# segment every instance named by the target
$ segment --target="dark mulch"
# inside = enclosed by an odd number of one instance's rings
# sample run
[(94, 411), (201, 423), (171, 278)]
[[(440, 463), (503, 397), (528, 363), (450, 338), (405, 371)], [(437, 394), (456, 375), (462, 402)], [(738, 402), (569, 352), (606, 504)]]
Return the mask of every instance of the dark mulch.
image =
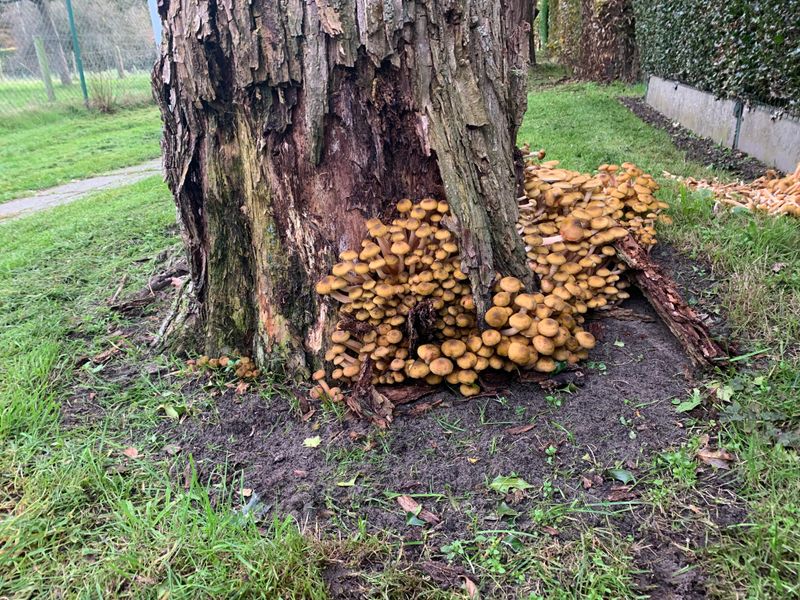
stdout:
[(642, 98), (625, 96), (619, 98), (619, 101), (645, 122), (668, 133), (677, 147), (686, 152), (688, 158), (706, 166), (726, 170), (746, 181), (751, 181), (763, 175), (770, 167), (743, 152), (726, 148), (717, 144), (710, 139), (699, 137), (686, 128), (672, 121), (651, 107)]

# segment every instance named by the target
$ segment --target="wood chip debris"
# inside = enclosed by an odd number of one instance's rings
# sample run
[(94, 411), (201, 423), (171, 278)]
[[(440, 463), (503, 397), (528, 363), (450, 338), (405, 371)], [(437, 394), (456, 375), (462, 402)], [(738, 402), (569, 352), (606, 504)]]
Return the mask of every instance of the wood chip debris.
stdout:
[(689, 177), (685, 178), (671, 174), (665, 171), (664, 176), (679, 181), (692, 190), (707, 189), (712, 191), (716, 200), (720, 203), (753, 211), (761, 211), (774, 215), (787, 214), (800, 218), (800, 162), (794, 172), (781, 178), (775, 170), (768, 170), (765, 175), (749, 183), (740, 182), (728, 183), (723, 183), (716, 180), (699, 180)]

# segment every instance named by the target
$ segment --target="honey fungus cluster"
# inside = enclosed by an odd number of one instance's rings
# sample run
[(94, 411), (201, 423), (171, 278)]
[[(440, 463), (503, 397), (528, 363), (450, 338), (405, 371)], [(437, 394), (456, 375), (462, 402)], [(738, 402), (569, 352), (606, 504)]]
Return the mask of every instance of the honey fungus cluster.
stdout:
[[(478, 375), (487, 369), (509, 371), (530, 369), (546, 373), (587, 358), (596, 341), (582, 326), (587, 310), (603, 308), (628, 297), (624, 265), (617, 260), (613, 242), (630, 234), (646, 247), (655, 244), (655, 223), (666, 204), (653, 197), (658, 184), (633, 164), (602, 165), (594, 176), (557, 168), (557, 162), (539, 162), (536, 155), (527, 156), (525, 168), (525, 196), (520, 199), (519, 234), (523, 237), (530, 266), (541, 282), (540, 292), (528, 293), (517, 278), (497, 276), (491, 308), (485, 314), (485, 327), (480, 329), (467, 274), (462, 271), (458, 245), (452, 232), (442, 224), (450, 209), (446, 202), (428, 198), (415, 203), (407, 199), (397, 203), (398, 218), (387, 224), (375, 218), (367, 222), (367, 234), (359, 248), (342, 252), (330, 273), (317, 284), (316, 291), (339, 302), (340, 319), (325, 357), (337, 387), (328, 387), (325, 369), (314, 374), (319, 386), (311, 394), (341, 399), (341, 385), (354, 382), (369, 372), (372, 384), (390, 384), (419, 379), (431, 385), (447, 382), (467, 397), (479, 393)], [(422, 304), (435, 318), (427, 342), (412, 349), (408, 328), (409, 314)]]

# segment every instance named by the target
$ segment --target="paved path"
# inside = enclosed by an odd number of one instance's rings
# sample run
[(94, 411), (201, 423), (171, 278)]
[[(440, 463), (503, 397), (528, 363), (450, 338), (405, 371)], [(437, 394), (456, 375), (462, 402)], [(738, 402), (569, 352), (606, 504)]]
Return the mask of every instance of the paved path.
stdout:
[(142, 164), (117, 170), (98, 176), (87, 179), (73, 181), (47, 190), (43, 190), (30, 197), (12, 200), (0, 205), (0, 222), (18, 217), (59, 205), (69, 203), (98, 191), (111, 189), (135, 183), (148, 177), (162, 173), (161, 160), (160, 158)]

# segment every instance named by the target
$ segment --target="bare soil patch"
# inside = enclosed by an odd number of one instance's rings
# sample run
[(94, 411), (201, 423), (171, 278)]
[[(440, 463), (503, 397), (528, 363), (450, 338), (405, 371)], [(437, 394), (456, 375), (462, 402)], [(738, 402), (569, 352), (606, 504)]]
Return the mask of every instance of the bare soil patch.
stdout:
[[(109, 333), (107, 341), (123, 339), (135, 351), (112, 353), (101, 370), (83, 378), (62, 408), (65, 427), (103, 421), (107, 390), (126, 388), (143, 376), (172, 382), (185, 404), (195, 408), (178, 420), (163, 419), (150, 456), (171, 463), (177, 486), (184, 484), (190, 459), (202, 481), (232, 490), (241, 511), (255, 511), (263, 520), (289, 514), (324, 538), (353, 534), (364, 519), (368, 531), (401, 543), (403, 560), (418, 576), (458, 587), (461, 567), (447, 564), (440, 549), (455, 540), (473, 539), (478, 531), (521, 531), (539, 543), (563, 548), (589, 527), (609, 527), (634, 540), (638, 588), (654, 597), (697, 598), (705, 597), (703, 569), (695, 564), (708, 534), (708, 527), (741, 520), (742, 514), (728, 483), (709, 471), (702, 474), (699, 490), (676, 515), (662, 514), (647, 503), (647, 475), (657, 454), (686, 442), (686, 417), (702, 418), (702, 405), (688, 415), (677, 415), (672, 399), (684, 399), (695, 384), (688, 358), (646, 301), (635, 296), (610, 316), (593, 319), (588, 326), (599, 340), (590, 360), (581, 365), (580, 385), (566, 390), (544, 390), (540, 384), (509, 379), (505, 388), (467, 401), (442, 388), (405, 407), (388, 430), (382, 431), (319, 406), (311, 418), (303, 421), (291, 398), (271, 393), (256, 384), (241, 390), (205, 375), (172, 373), (148, 359), (148, 345), (169, 307), (175, 288), (160, 289), (129, 324)], [(340, 598), (366, 597), (363, 574), (385, 568), (374, 556), (358, 558), (359, 564), (332, 561), (328, 575), (332, 596)], [(677, 260), (673, 250), (661, 247), (656, 256), (669, 260), (686, 290), (701, 289), (707, 274)], [(527, 490), (502, 493), (490, 488), (496, 477), (514, 474), (531, 486)], [(414, 521), (398, 502), (400, 495), (409, 495), (434, 518)], [(548, 517), (547, 511), (554, 505), (578, 508), (563, 519)], [(627, 485), (612, 473), (622, 469), (634, 478)], [(515, 597), (515, 589), (496, 589), (496, 597)], [(144, 432), (132, 432), (132, 443), (145, 437)]]

